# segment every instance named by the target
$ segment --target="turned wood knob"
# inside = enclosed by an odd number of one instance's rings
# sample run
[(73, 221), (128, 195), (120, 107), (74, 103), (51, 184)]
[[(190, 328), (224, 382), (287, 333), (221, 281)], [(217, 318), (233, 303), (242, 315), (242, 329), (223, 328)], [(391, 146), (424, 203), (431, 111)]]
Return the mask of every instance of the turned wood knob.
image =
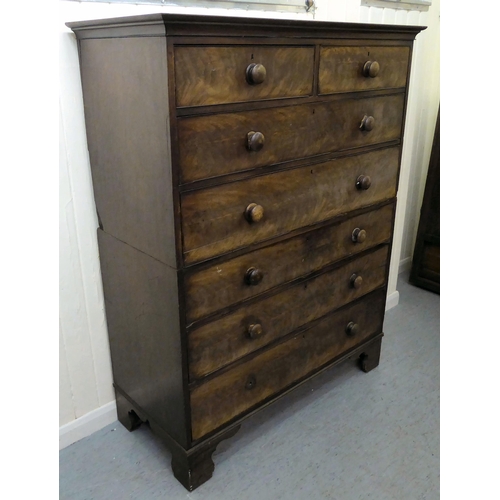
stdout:
[(359, 325), (351, 321), (351, 322), (348, 323), (345, 329), (346, 334), (350, 336), (354, 336), (358, 334), (359, 330)]
[(353, 274), (350, 278), (350, 286), (356, 289), (359, 289), (361, 286), (363, 282), (363, 278), (360, 276), (356, 274)]
[(260, 337), (263, 333), (263, 329), (261, 324), (257, 323), (255, 324), (248, 325), (247, 334), (250, 339), (256, 339)]
[(374, 127), (375, 124), (374, 117), (372, 116), (365, 115), (362, 120), (360, 125), (360, 129), (364, 131), (371, 131)]
[(371, 179), (369, 176), (361, 175), (357, 177), (356, 184), (356, 188), (362, 190), (366, 190), (370, 188), (371, 184)]
[(256, 285), (260, 283), (262, 281), (263, 277), (263, 273), (259, 269), (252, 267), (246, 271), (245, 276), (245, 282), (249, 285)]
[(363, 67), (363, 75), (366, 77), (374, 78), (378, 75), (380, 68), (380, 64), (376, 61), (366, 61)]
[(254, 203), (250, 203), (247, 207), (244, 214), (247, 221), (251, 223), (255, 223), (261, 221), (264, 215), (264, 210), (262, 206)]
[(263, 147), (265, 142), (265, 138), (263, 134), (260, 132), (250, 131), (247, 135), (247, 149), (251, 151), (257, 152), (261, 150)]
[(266, 77), (266, 68), (261, 64), (252, 63), (247, 67), (246, 72), (246, 79), (248, 83), (254, 85), (263, 83)]
[(256, 378), (254, 374), (248, 376), (245, 386), (246, 389), (249, 390), (253, 389), (256, 385)]
[(363, 243), (366, 239), (366, 233), (365, 229), (355, 228), (352, 233), (352, 241), (356, 243)]

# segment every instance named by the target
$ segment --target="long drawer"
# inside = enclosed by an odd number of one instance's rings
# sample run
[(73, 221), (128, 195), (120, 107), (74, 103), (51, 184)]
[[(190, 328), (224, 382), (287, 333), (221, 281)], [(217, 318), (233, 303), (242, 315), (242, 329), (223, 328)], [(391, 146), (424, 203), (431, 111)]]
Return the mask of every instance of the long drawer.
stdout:
[(343, 222), (313, 230), (286, 240), (198, 270), (188, 271), (184, 279), (186, 295), (186, 320), (190, 323), (231, 305), (258, 295), (281, 284), (320, 269), (328, 264), (388, 241), (391, 235), (394, 205), (391, 203), (375, 210), (348, 219)]
[(283, 390), (302, 378), (313, 372), (366, 339), (382, 330), (385, 296), (385, 290), (379, 290), (357, 303), (348, 306), (324, 318), (309, 329), (236, 366), (193, 389), (190, 396), (191, 406), (192, 438), (198, 439), (227, 422)]
[(405, 87), (407, 78), (410, 49), (406, 47), (366, 46), (349, 47), (343, 46), (322, 46), (320, 52), (319, 77), (319, 93), (323, 94)]
[(244, 356), (314, 320), (384, 285), (388, 262), (388, 246), (386, 245), (337, 268), (301, 282), (297, 282), (283, 291), (237, 308), (233, 312), (189, 332), (188, 337), (190, 378), (195, 379), (212, 372)]
[[(207, 259), (306, 226), (329, 219), (337, 215), (395, 197), (399, 156), (399, 146), (329, 161), (321, 164), (255, 177), (250, 179), (186, 193), (181, 198), (184, 260), (189, 264)], [(366, 189), (362, 189), (358, 179), (364, 179)]]
[(272, 46), (244, 45), (246, 46), (175, 46), (176, 103), (178, 107), (209, 105), (311, 95), (313, 86), (314, 47)]
[(179, 118), (178, 125), (179, 162), (182, 182), (186, 183), (203, 179), (340, 150), (376, 144), (400, 139), (405, 94), (399, 94), (379, 97), (348, 99), (243, 112)]

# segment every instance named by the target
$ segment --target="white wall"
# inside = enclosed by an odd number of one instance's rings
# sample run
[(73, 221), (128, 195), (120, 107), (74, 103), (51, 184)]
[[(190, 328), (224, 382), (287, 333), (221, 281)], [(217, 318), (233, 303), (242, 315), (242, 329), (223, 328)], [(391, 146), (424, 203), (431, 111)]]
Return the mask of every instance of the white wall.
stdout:
[[(83, 108), (76, 43), (74, 36), (64, 23), (69, 21), (143, 14), (153, 12), (184, 12), (202, 14), (311, 19), (313, 15), (288, 13), (192, 8), (84, 3), (61, 1), (60, 6), (60, 389), (60, 447), (66, 446), (116, 419), (109, 352), (96, 237), (97, 219), (93, 197), (83, 115)], [(415, 47), (399, 193), (399, 199), (389, 282), (388, 305), (398, 304), (397, 278), (400, 262), (406, 267), (411, 259), (423, 190), (432, 141), (433, 129), (439, 101), (439, 0), (434, 0), (429, 12), (411, 12), (360, 6), (360, 0), (317, 0), (315, 18), (319, 20), (427, 25), (428, 29), (418, 35)]]

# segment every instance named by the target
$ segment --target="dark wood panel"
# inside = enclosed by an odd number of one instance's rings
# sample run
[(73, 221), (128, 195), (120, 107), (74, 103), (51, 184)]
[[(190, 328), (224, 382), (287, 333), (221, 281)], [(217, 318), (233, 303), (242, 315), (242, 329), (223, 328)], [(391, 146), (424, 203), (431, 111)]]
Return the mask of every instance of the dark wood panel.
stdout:
[[(320, 55), (319, 78), (319, 94), (325, 94), (343, 92), (349, 92), (355, 90), (362, 91), (389, 88), (405, 87), (410, 53), (410, 47), (385, 47), (369, 46), (347, 47), (328, 46), (321, 48)], [(380, 69), (375, 77), (364, 76), (363, 70), (365, 63), (369, 62), (378, 63)]]
[[(392, 233), (393, 203), (364, 214), (349, 219), (337, 224), (320, 228), (278, 243), (202, 269), (189, 272), (185, 275), (186, 307), (186, 316), (189, 323), (243, 300), (256, 296), (272, 288), (319, 269), (335, 261), (355, 254), (388, 241)], [(259, 283), (253, 284), (246, 278), (249, 269), (257, 269), (264, 276)], [(364, 231), (353, 240), (353, 231), (357, 229)]]
[[(330, 361), (338, 355), (355, 346), (371, 336), (381, 331), (382, 327), (386, 291), (382, 290), (360, 302), (328, 316), (307, 330), (220, 375), (193, 389), (191, 393), (192, 421), (192, 438), (197, 439), (251, 408)], [(346, 327), (351, 322), (357, 325), (356, 333), (351, 335), (346, 334)]]
[(439, 246), (433, 245), (426, 242), (424, 245), (424, 248), (422, 258), (422, 273), (426, 278), (425, 273), (427, 270), (428, 272), (439, 276), (440, 270), (440, 250)]
[[(403, 93), (378, 97), (338, 100), (319, 103), (204, 116), (178, 118), (178, 142), (181, 177), (183, 183), (245, 170), (344, 149), (376, 144), (399, 139), (401, 134), (404, 99)], [(249, 132), (260, 132), (264, 138), (264, 146), (258, 151), (249, 150), (247, 141)], [(370, 131), (360, 129), (364, 116), (374, 117), (374, 128)]]
[[(181, 198), (184, 254), (186, 263), (194, 263), (247, 245), (265, 240), (364, 206), (368, 206), (394, 197), (396, 193), (396, 180), (399, 162), (399, 147), (394, 147), (330, 161), (322, 164), (290, 170), (215, 187), (183, 194)], [(254, 203), (264, 208), (263, 218), (258, 222), (249, 223), (244, 214), (247, 207)], [(371, 186), (366, 190), (356, 188), (356, 181), (360, 175), (371, 177)]]
[[(368, 293), (385, 284), (388, 261), (388, 247), (384, 246), (373, 252), (362, 256), (338, 268), (301, 282), (297, 282), (282, 292), (247, 304), (220, 318), (191, 331), (188, 338), (189, 352), (190, 378), (197, 378), (228, 364), (256, 350), (339, 307)], [(263, 332), (254, 339), (249, 336), (250, 325), (260, 325)], [(362, 282), (357, 289), (351, 283), (352, 275), (361, 276)]]
[(416, 285), (434, 292), (440, 293), (440, 116), (438, 112), (433, 144), (429, 165), (421, 211), (410, 276), (410, 282)]
[(106, 232), (171, 266), (176, 268), (173, 204), (168, 121), (169, 117), (166, 88), (167, 80), (166, 40), (159, 38), (128, 38), (116, 39), (83, 40), (81, 50), (81, 68), (87, 135), (96, 206), (101, 224)]
[[(313, 81), (314, 47), (264, 47), (256, 45), (247, 46), (217, 46), (207, 47), (179, 46), (175, 48), (175, 63), (176, 97), (177, 106), (197, 106), (286, 97), (312, 95)], [(264, 81), (258, 84), (250, 84), (246, 78), (246, 69), (251, 64), (259, 64), (265, 67), (266, 73)]]
[(150, 415), (178, 442), (184, 446), (188, 445), (188, 431), (185, 424), (183, 375), (177, 280), (177, 272), (172, 268), (118, 240), (103, 231), (98, 230), (98, 238), (105, 304), (113, 372), (113, 382)]

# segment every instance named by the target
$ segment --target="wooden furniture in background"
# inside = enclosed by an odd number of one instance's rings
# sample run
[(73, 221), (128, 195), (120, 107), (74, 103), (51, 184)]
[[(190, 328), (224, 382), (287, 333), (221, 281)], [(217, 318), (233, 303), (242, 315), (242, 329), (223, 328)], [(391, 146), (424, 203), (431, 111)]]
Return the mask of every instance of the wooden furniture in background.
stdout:
[(438, 113), (437, 120), (427, 177), (414, 252), (410, 277), (410, 283), (437, 293), (440, 293), (440, 122)]
[(190, 491), (211, 477), (214, 467), (211, 456), (219, 442), (235, 433), (241, 421), (327, 368), (351, 357), (359, 357), (361, 368), (368, 372), (379, 363), (403, 131), (413, 39), (422, 28), (416, 27), (172, 15), (158, 15), (68, 23), (78, 37), (88, 142), (96, 204), (100, 223), (98, 239), (119, 421), (131, 431), (145, 421), (170, 446), (174, 476)]

